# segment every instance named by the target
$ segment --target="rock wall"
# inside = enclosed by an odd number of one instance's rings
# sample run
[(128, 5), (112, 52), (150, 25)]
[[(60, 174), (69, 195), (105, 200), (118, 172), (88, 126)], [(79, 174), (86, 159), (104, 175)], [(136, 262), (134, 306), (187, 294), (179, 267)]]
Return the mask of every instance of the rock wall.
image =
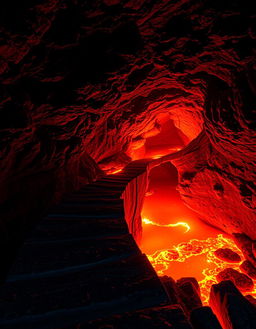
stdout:
[(200, 213), (204, 219), (229, 231), (243, 231), (255, 239), (255, 125), (253, 121), (255, 114), (255, 15), (250, 0), (201, 0), (152, 1), (148, 0), (99, 0), (88, 1), (70, 0), (49, 0), (18, 2), (11, 0), (1, 3), (1, 32), (0, 55), (1, 89), (0, 114), (1, 134), (0, 149), (1, 154), (0, 171), (1, 218), (0, 222), (1, 242), (11, 244), (28, 223), (36, 219), (28, 214), (32, 208), (36, 211), (44, 209), (65, 191), (76, 188), (80, 184), (95, 178), (100, 172), (96, 163), (106, 165), (107, 159), (113, 160), (117, 156), (127, 162), (126, 152), (132, 143), (139, 143), (156, 125), (156, 117), (161, 113), (169, 113), (178, 128), (192, 141), (204, 128), (207, 139), (204, 146), (200, 145), (192, 158), (177, 163), (181, 179), (180, 189), (186, 202)]

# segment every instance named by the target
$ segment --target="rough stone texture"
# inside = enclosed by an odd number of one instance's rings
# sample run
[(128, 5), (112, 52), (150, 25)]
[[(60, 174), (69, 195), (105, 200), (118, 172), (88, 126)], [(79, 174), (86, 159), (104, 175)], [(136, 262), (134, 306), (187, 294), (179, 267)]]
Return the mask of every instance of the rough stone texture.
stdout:
[(188, 277), (182, 278), (176, 281), (170, 277), (166, 276), (162, 276), (164, 277), (160, 277), (162, 283), (169, 297), (171, 304), (179, 304), (182, 308), (185, 313), (189, 317), (192, 310), (202, 306), (202, 303), (200, 293), (200, 288), (196, 279), (192, 277)]
[(186, 310), (185, 304), (181, 298), (179, 289), (174, 279), (168, 276), (162, 276), (164, 277), (160, 277), (160, 279), (166, 291), (170, 301), (170, 304), (178, 304), (182, 306), (183, 310)]
[(219, 248), (214, 252), (215, 256), (222, 260), (223, 260), (230, 263), (239, 263), (241, 261), (241, 257), (235, 252), (228, 248)]
[(254, 329), (256, 321), (256, 309), (239, 291), (234, 285), (231, 281), (224, 281), (218, 284), (214, 284), (211, 289), (210, 298), (210, 305), (217, 317), (223, 328), (224, 329)]
[(184, 278), (179, 279), (176, 283), (179, 290), (179, 296), (183, 303), (185, 307), (185, 310), (188, 314), (194, 309), (202, 306), (202, 303), (200, 295), (200, 288), (196, 279), (192, 277), (186, 277)]
[(99, 173), (96, 162), (105, 168), (117, 156), (119, 161), (127, 162), (126, 151), (144, 145), (145, 139), (156, 126), (156, 116), (161, 113), (169, 113), (175, 124), (187, 137), (187, 142), (194, 138), (204, 129), (204, 138), (193, 153), (175, 162), (179, 171), (180, 183), (179, 189), (185, 202), (199, 213), (204, 220), (227, 231), (245, 233), (255, 240), (255, 149), (256, 139), (254, 119), (255, 115), (255, 55), (253, 47), (255, 40), (255, 15), (250, 0), (170, 1), (99, 0), (89, 1), (67, 0), (20, 1), (1, 1), (1, 41), (0, 45), (1, 99), (0, 107), (1, 139), (0, 185), (1, 213), (0, 227), (2, 250), (10, 249), (29, 223), (35, 219), (28, 212), (43, 210), (66, 190), (78, 187), (80, 181), (86, 182), (96, 177)]
[(252, 248), (252, 252), (255, 259), (256, 259), (256, 241), (253, 241)]
[(245, 258), (250, 261), (253, 265), (254, 266), (256, 266), (256, 259), (253, 252), (253, 242), (249, 237), (244, 234), (235, 234), (234, 232), (233, 237), (234, 241), (242, 252)]
[[(129, 230), (136, 240), (136, 243), (140, 241), (142, 233), (141, 213), (143, 205), (144, 197), (146, 193), (148, 184), (148, 177), (147, 168), (145, 171), (146, 164), (144, 168), (137, 177), (128, 183), (122, 195), (122, 198), (124, 201), (125, 218), (128, 225)], [(135, 168), (135, 161), (133, 164), (133, 168)], [(140, 167), (137, 171), (139, 172)], [(127, 167), (129, 168), (129, 164)]]
[(216, 316), (212, 311), (212, 309), (208, 306), (204, 306), (206, 307), (201, 307), (194, 309), (191, 313), (190, 317), (190, 321), (194, 329), (222, 329), (222, 328)]
[(240, 266), (241, 271), (243, 272), (251, 278), (254, 279), (256, 279), (256, 269), (250, 261), (247, 260), (243, 262)]
[(216, 277), (219, 283), (220, 282), (226, 280), (230, 280), (235, 284), (238, 289), (245, 292), (248, 291), (252, 291), (254, 286), (254, 284), (251, 278), (244, 274), (239, 272), (238, 271), (231, 268), (227, 268), (222, 271), (218, 273)]

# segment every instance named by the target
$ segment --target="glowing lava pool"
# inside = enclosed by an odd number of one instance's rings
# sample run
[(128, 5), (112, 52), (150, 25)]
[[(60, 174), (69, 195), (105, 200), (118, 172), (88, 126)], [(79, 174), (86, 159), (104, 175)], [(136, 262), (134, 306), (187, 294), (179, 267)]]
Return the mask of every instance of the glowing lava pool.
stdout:
[[(239, 265), (245, 260), (241, 252), (230, 237), (217, 229), (206, 224), (200, 219), (196, 213), (186, 207), (182, 201), (179, 194), (176, 190), (177, 182), (177, 173), (175, 167), (170, 164), (166, 164), (155, 168), (151, 171), (150, 176), (149, 192), (146, 195), (142, 211), (143, 233), (140, 247), (146, 255), (157, 272), (159, 276), (168, 275), (176, 280), (182, 277), (194, 277), (198, 280), (200, 287), (202, 300), (205, 305), (208, 305), (209, 294), (212, 284), (217, 283), (216, 275), (226, 268), (231, 268), (239, 270)], [(241, 258), (241, 262), (237, 263), (229, 263), (216, 257), (213, 252), (219, 248), (228, 248), (238, 253)], [(256, 296), (256, 290), (244, 293)]]

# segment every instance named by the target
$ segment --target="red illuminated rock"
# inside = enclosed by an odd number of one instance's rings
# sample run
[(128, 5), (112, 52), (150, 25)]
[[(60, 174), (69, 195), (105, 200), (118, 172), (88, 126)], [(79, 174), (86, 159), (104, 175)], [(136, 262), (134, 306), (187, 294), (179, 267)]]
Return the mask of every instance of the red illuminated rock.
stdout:
[(256, 260), (256, 241), (253, 241), (252, 248), (253, 256)]
[(251, 278), (254, 279), (256, 279), (256, 269), (250, 261), (247, 260), (243, 262), (240, 266), (241, 271), (243, 272)]
[(230, 263), (237, 263), (241, 261), (241, 257), (235, 252), (228, 248), (219, 248), (214, 252), (215, 256), (224, 261)]
[(235, 284), (238, 289), (245, 292), (245, 291), (249, 291), (253, 290), (254, 285), (252, 279), (248, 277), (248, 276), (237, 271), (231, 268), (226, 268), (217, 275), (216, 277), (218, 281), (219, 282), (223, 281), (230, 280)]
[(242, 252), (245, 258), (251, 262), (255, 267), (256, 265), (256, 258), (254, 257), (253, 250), (253, 242), (249, 237), (244, 234), (240, 234), (234, 233), (233, 236), (233, 238), (235, 242)]
[(224, 281), (218, 284), (214, 284), (212, 287), (210, 297), (210, 305), (217, 317), (223, 329), (254, 329), (256, 321), (256, 313), (255, 308), (239, 291), (234, 285), (231, 281)]

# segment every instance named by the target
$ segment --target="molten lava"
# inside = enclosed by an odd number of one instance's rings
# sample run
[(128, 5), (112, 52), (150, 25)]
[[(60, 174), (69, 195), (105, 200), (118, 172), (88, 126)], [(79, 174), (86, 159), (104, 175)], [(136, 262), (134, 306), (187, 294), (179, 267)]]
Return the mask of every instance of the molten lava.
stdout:
[(144, 224), (150, 224), (155, 226), (164, 227), (173, 227), (182, 226), (186, 228), (186, 229), (185, 233), (189, 231), (190, 230), (190, 226), (185, 222), (178, 222), (173, 224), (169, 223), (171, 224), (161, 224), (154, 222), (153, 221), (146, 218), (143, 218), (142, 221)]
[[(239, 267), (245, 259), (242, 253), (231, 238), (200, 220), (197, 214), (186, 208), (176, 190), (177, 178), (174, 167), (166, 164), (152, 170), (150, 174), (150, 179), (149, 192), (145, 199), (142, 212), (143, 224), (143, 233), (141, 245), (141, 249), (147, 254), (148, 258), (155, 269), (160, 276), (167, 275), (176, 279), (188, 276), (193, 276), (198, 280), (200, 287), (202, 300), (205, 306), (208, 302), (210, 289), (212, 285), (218, 282), (216, 276), (225, 269), (230, 268), (240, 271)], [(241, 260), (236, 263), (227, 262), (218, 258), (214, 252), (220, 248), (228, 248), (234, 251), (240, 256)], [(256, 288), (252, 291), (247, 291), (246, 294), (256, 295)], [(253, 285), (256, 286), (256, 280)], [(174, 178), (170, 178), (172, 174)]]

